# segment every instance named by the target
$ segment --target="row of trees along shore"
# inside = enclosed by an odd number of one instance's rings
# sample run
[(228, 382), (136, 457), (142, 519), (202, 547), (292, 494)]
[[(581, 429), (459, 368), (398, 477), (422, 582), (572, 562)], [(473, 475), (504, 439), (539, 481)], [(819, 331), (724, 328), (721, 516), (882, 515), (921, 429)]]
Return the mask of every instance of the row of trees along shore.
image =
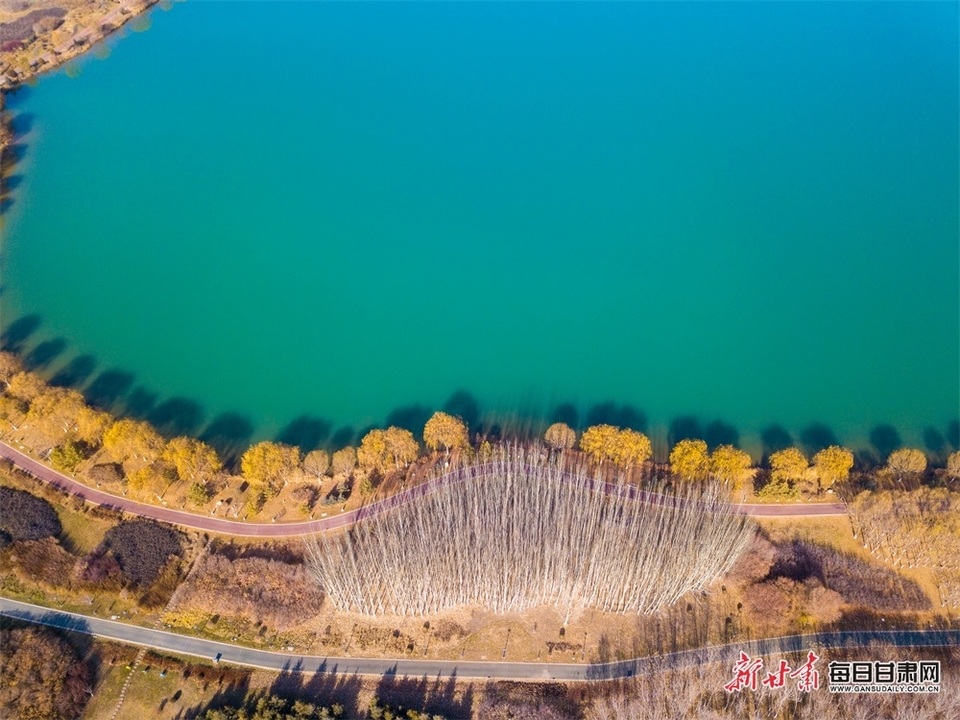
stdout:
[[(17, 355), (0, 351), (0, 435), (11, 436), (64, 472), (77, 472), (94, 482), (117, 480), (128, 489), (161, 491), (178, 480), (186, 484), (186, 500), (198, 507), (209, 502), (215, 482), (231, 478), (215, 448), (197, 438), (182, 436), (166, 439), (149, 422), (128, 418), (118, 419), (88, 404), (77, 390), (48, 385), (40, 376), (24, 369)], [(303, 454), (299, 448), (278, 442), (263, 441), (250, 446), (239, 459), (240, 476), (251, 486), (247, 509), (254, 512), (290, 482), (321, 481), (330, 474), (341, 478), (342, 498), (351, 484), (363, 495), (371, 492), (375, 478), (404, 469), (422, 457), (424, 449), (410, 430), (398, 427), (370, 430), (356, 447), (348, 446), (331, 453), (318, 448)], [(774, 452), (767, 459), (758, 496), (778, 499), (798, 496), (801, 490), (822, 491), (846, 479), (855, 462), (851, 450), (833, 445), (819, 451), (810, 460), (796, 446)], [(571, 452), (578, 450), (599, 467), (625, 471), (651, 467), (652, 446), (649, 438), (639, 431), (602, 424), (586, 428), (581, 434), (562, 422), (548, 426), (543, 439), (552, 450)], [(684, 482), (702, 482), (709, 479), (727, 483), (740, 492), (757, 471), (749, 454), (731, 445), (722, 445), (710, 451), (703, 439), (682, 439), (671, 450), (668, 465), (658, 467)], [(428, 452), (468, 458), (490, 444), (480, 437), (471, 445), (469, 429), (462, 419), (437, 411), (423, 427), (423, 442)], [(927, 457), (918, 449), (902, 448), (891, 453), (882, 472), (897, 480), (922, 474), (927, 469)], [(960, 452), (953, 452), (947, 460), (946, 475), (952, 479), (960, 477)]]

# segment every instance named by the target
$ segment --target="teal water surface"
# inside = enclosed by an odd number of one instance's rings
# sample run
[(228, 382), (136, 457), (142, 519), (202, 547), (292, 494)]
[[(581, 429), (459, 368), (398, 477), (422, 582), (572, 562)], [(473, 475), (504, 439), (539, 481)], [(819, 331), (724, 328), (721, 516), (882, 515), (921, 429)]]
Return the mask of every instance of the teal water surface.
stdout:
[(81, 387), (103, 405), (151, 418), (169, 432), (187, 430), (239, 441), (279, 435), (306, 445), (343, 443), (364, 427), (398, 421), (415, 424), (456, 395), (451, 408), (492, 420), (565, 417), (633, 423), (662, 440), (692, 431), (758, 448), (777, 425), (811, 447), (832, 438), (853, 444), (955, 443), (960, 387), (960, 313), (958, 309), (958, 12), (956, 3), (361, 3), (189, 2), (152, 15), (152, 29), (113, 41), (108, 60), (85, 59), (78, 78), (57, 72), (10, 99), (25, 148), (11, 205), (4, 214), (2, 321), (9, 344), (19, 344), (44, 374)]

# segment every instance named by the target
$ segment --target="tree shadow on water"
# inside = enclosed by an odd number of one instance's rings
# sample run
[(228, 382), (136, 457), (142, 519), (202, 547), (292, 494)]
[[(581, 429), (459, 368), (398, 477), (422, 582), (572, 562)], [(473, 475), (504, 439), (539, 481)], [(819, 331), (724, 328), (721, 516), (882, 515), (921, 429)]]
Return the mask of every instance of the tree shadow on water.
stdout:
[(877, 454), (876, 462), (884, 462), (890, 453), (902, 446), (902, 440), (898, 432), (892, 425), (886, 424), (882, 424), (873, 428), (869, 435), (870, 442)]
[(628, 428), (642, 432), (647, 430), (647, 419), (644, 412), (628, 404), (618, 405), (611, 401), (594, 404), (587, 412), (585, 421), (587, 426), (591, 426), (605, 424), (623, 428)]
[(669, 426), (668, 433), (668, 444), (672, 447), (682, 440), (695, 439), (703, 439), (703, 429), (696, 417), (689, 415), (685, 416), (680, 416), (672, 420)]
[(42, 370), (48, 366), (62, 354), (68, 345), (62, 337), (41, 342), (23, 356), (23, 362), (25, 367), (32, 371)]
[(93, 373), (96, 367), (96, 360), (92, 355), (84, 354), (75, 357), (63, 367), (56, 372), (50, 380), (50, 384), (62, 387), (75, 388), (79, 388), (85, 384)]
[(560, 403), (553, 411), (550, 417), (550, 423), (564, 423), (575, 429), (579, 429), (579, 414), (576, 406), (572, 403)]
[(950, 422), (949, 421), (946, 432), (946, 440), (952, 450), (960, 450), (960, 420), (954, 420)]
[(151, 392), (142, 387), (138, 387), (131, 391), (124, 404), (125, 408), (125, 413), (140, 419), (146, 419), (148, 415), (155, 405), (158, 397), (156, 393)]
[(946, 456), (949, 452), (949, 448), (946, 437), (934, 427), (928, 427), (923, 430), (922, 437), (925, 448), (931, 456), (935, 464), (941, 464), (945, 462)]
[(200, 435), (200, 439), (213, 447), (218, 453), (225, 466), (231, 469), (236, 469), (239, 456), (246, 448), (254, 430), (252, 423), (245, 417), (237, 413), (231, 412), (225, 412), (215, 417)]
[(715, 420), (708, 424), (704, 429), (704, 433), (703, 437), (711, 451), (721, 445), (731, 445), (736, 446), (739, 441), (739, 431), (732, 425), (720, 420)]
[(155, 407), (148, 414), (146, 419), (163, 435), (169, 438), (184, 435), (195, 436), (204, 422), (204, 410), (196, 401), (181, 397), (174, 397), (166, 400)]
[(461, 389), (453, 393), (443, 406), (443, 411), (451, 415), (458, 416), (472, 429), (477, 429), (480, 418), (480, 411), (479, 404), (475, 396), (465, 390)]
[(116, 369), (109, 369), (99, 374), (84, 391), (84, 395), (91, 404), (112, 412), (116, 410), (120, 402), (129, 391), (133, 383), (135, 377), (132, 373)]
[(354, 442), (357, 434), (355, 429), (350, 426), (343, 426), (335, 431), (331, 436), (329, 442), (330, 448), (336, 450), (352, 445)]
[(788, 448), (793, 445), (793, 439), (787, 430), (778, 424), (774, 424), (768, 426), (762, 430), (760, 435), (764, 462), (772, 454)]
[(331, 422), (305, 414), (296, 418), (280, 431), (276, 438), (278, 442), (299, 447), (302, 452), (306, 453), (320, 447), (329, 436), (331, 431)]
[(800, 441), (804, 449), (810, 457), (821, 450), (831, 446), (840, 444), (838, 439), (832, 430), (823, 423), (815, 422), (803, 429), (800, 434)]
[(0, 335), (0, 349), (18, 354), (22, 353), (26, 342), (41, 324), (41, 319), (39, 315), (33, 314), (29, 314), (17, 319), (10, 324)]
[(387, 426), (396, 426), (410, 431), (418, 440), (422, 440), (423, 429), (426, 423), (433, 414), (431, 410), (425, 406), (417, 404), (413, 404), (397, 408), (390, 412), (387, 417), (386, 422)]

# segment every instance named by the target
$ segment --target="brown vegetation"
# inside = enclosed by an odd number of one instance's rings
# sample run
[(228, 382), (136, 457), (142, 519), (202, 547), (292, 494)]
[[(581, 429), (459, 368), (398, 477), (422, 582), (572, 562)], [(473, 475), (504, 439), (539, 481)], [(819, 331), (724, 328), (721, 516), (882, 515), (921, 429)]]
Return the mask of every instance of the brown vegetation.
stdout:
[(221, 614), (245, 619), (254, 624), (262, 623), (280, 630), (289, 629), (313, 617), (319, 612), (323, 599), (323, 594), (313, 581), (302, 562), (287, 562), (277, 559), (239, 556), (229, 548), (223, 548), (221, 552), (214, 552), (200, 561), (188, 580), (177, 593), (173, 609), (197, 609), (216, 615)]
[(0, 486), (0, 542), (5, 538), (7, 541), (36, 540), (51, 536), (55, 537), (60, 535), (62, 529), (60, 521), (53, 507), (49, 502), (24, 491)]
[(91, 670), (81, 659), (72, 645), (52, 630), (34, 627), (12, 629), (0, 628), (0, 716), (25, 720), (71, 720), (80, 716), (87, 702), (91, 681)]
[(179, 556), (183, 550), (183, 534), (169, 527), (146, 519), (136, 519), (122, 522), (107, 532), (100, 553), (109, 552), (115, 559), (125, 579), (137, 586), (145, 588), (155, 581), (172, 556)]

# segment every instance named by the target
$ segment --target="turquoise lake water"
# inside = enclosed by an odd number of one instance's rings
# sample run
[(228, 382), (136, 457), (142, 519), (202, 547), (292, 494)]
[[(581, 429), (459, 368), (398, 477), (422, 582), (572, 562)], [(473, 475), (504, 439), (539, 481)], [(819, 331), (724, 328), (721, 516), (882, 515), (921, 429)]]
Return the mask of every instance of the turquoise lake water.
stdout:
[(958, 9), (956, 3), (370, 3), (187, 2), (152, 14), (150, 31), (112, 39), (109, 59), (84, 58), (79, 77), (60, 71), (10, 99), (23, 147), (4, 230), (2, 316), (8, 344), (24, 350), (44, 375), (78, 386), (103, 405), (152, 419), (168, 432), (200, 432), (224, 446), (266, 437), (337, 446), (370, 425), (421, 423), (429, 412), (447, 405), (471, 419), (528, 425), (553, 417), (632, 424), (660, 440), (691, 433), (759, 448), (784, 442), (781, 430), (813, 449), (831, 439), (881, 451), (902, 441), (938, 450), (955, 443), (960, 401), (960, 253), (958, 249)]

